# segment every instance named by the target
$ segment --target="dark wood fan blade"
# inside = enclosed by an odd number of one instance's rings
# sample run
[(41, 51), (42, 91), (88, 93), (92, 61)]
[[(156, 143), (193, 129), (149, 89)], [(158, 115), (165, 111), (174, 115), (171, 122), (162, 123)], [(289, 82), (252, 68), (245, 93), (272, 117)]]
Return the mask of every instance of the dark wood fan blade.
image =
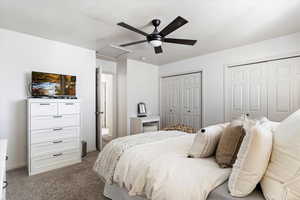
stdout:
[(158, 54), (163, 52), (162, 47), (160, 46), (156, 47), (154, 47), (155, 53)]
[(142, 41), (137, 41), (129, 43), (119, 45), (119, 46), (124, 47), (137, 44), (147, 42), (147, 40), (140, 40)]
[(171, 38), (164, 38), (164, 39), (163, 41), (167, 43), (183, 44), (184, 45), (193, 45), (198, 41), (196, 40), (181, 39)]
[(123, 22), (119, 22), (121, 23), (116, 24), (130, 30), (143, 35), (146, 36), (148, 36), (148, 34), (138, 29), (127, 24)]
[(174, 20), (161, 31), (160, 32), (159, 34), (163, 37), (164, 37), (176, 30), (185, 24), (189, 22), (185, 19), (179, 16)]

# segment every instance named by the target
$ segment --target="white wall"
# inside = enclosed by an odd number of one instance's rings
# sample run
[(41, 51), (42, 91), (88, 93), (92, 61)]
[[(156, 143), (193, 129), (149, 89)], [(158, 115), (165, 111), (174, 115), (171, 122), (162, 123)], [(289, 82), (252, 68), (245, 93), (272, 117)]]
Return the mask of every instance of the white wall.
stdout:
[(296, 33), (294, 34), (265, 41), (241, 47), (230, 49), (209, 54), (164, 65), (160, 67), (160, 75), (163, 76), (173, 74), (178, 74), (187, 72), (203, 70), (203, 79), (204, 89), (203, 93), (204, 97), (204, 125), (209, 125), (224, 121), (224, 93), (223, 89), (224, 75), (224, 66), (237, 63), (263, 59), (267, 57), (275, 57), (288, 54), (300, 54), (300, 33)]
[(116, 74), (117, 70), (117, 64), (116, 62), (99, 59), (96, 59), (97, 68), (98, 67), (100, 67), (101, 66), (103, 74), (104, 73)]
[[(127, 64), (127, 114), (128, 118), (137, 116), (137, 104), (141, 102), (147, 103), (146, 104), (148, 114), (157, 115), (159, 114), (159, 68), (158, 66), (145, 63), (134, 60), (128, 59)], [(130, 131), (130, 124), (128, 119), (128, 134)]]
[(81, 134), (83, 139), (88, 142), (88, 151), (95, 150), (95, 55), (94, 51), (89, 50), (66, 44), (11, 31), (0, 29), (0, 87), (1, 95), (0, 102), (0, 138), (8, 138), (8, 169), (24, 166), (26, 162), (26, 102), (25, 100), (27, 96), (26, 87), (30, 80), (30, 75), (31, 71), (39, 71), (77, 75), (77, 95), (81, 100), (82, 115), (81, 117), (82, 125)]

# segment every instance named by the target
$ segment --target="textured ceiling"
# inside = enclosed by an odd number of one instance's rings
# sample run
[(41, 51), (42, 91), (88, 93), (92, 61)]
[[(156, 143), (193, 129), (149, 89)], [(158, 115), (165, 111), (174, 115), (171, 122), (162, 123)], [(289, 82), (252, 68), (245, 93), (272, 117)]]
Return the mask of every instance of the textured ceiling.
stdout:
[(98, 50), (109, 44), (119, 44), (144, 39), (143, 36), (117, 26), (117, 23), (122, 21), (150, 33), (153, 29), (149, 22), (154, 18), (162, 19), (161, 29), (179, 15), (187, 19), (190, 22), (169, 36), (199, 40), (195, 46), (189, 46), (169, 44), (163, 44), (164, 53), (156, 55), (151, 47), (146, 43), (127, 48), (133, 51), (129, 54), (130, 58), (139, 60), (143, 57), (143, 61), (159, 65), (220, 50), (248, 44), (300, 31), (300, 0), (179, 0), (105, 0), (7, 0), (0, 0), (0, 27), (31, 34), (45, 38), (64, 42), (92, 49)]

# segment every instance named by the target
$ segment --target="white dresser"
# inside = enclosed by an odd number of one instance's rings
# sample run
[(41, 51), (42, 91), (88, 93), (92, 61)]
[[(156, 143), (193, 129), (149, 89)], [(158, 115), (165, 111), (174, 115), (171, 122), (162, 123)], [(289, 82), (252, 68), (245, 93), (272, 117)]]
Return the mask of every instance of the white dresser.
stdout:
[(7, 140), (1, 139), (0, 140), (0, 200), (5, 200), (6, 198), (6, 189), (8, 185), (7, 181), (6, 180), (6, 169), (7, 149)]
[(80, 101), (71, 99), (28, 99), (27, 105), (28, 113), (28, 171), (29, 175), (33, 175), (54, 169), (81, 162), (80, 130)]

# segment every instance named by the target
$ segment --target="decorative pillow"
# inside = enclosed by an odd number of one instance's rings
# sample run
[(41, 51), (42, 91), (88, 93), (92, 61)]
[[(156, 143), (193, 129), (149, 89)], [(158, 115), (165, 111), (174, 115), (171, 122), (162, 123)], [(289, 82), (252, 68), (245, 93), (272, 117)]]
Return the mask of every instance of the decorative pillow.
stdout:
[(203, 158), (212, 156), (215, 152), (220, 138), (223, 131), (224, 131), (226, 124), (219, 124), (217, 125), (209, 126), (200, 130), (199, 130), (194, 139), (194, 141), (190, 150), (188, 154), (188, 157), (197, 158)]
[(245, 132), (243, 128), (243, 121), (241, 120), (235, 120), (228, 125), (223, 132), (223, 133), (220, 139), (216, 152), (216, 161), (219, 165), (219, 166), (223, 168), (227, 168), (232, 167), (235, 161), (241, 144), (245, 134)]
[(268, 166), (269, 161), (272, 150), (272, 143), (273, 135), (270, 129), (267, 128), (258, 123), (255, 125), (248, 124), (244, 126), (246, 134), (244, 138), (237, 156), (237, 160), (233, 166), (232, 172), (229, 179), (229, 190), (232, 196), (239, 197), (244, 197), (250, 194), (255, 188), (260, 181), (264, 174)]
[(266, 199), (269, 200), (293, 200), (300, 199), (300, 109), (279, 124), (274, 134), (273, 138), (273, 146), (271, 158), (269, 165), (267, 169), (266, 173), (261, 182), (262, 189)]

